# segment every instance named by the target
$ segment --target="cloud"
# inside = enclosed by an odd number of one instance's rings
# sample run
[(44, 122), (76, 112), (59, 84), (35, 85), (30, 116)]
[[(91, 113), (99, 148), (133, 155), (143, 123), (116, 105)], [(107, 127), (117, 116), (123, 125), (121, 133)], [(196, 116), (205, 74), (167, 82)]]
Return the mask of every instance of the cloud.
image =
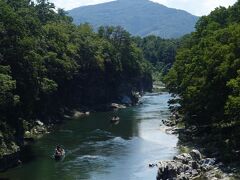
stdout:
[[(208, 14), (217, 7), (221, 6), (228, 7), (229, 5), (233, 5), (237, 0), (150, 0), (173, 8), (185, 10), (195, 15), (201, 16), (202, 15), (206, 15)], [(62, 8), (66, 10), (68, 10), (81, 6), (97, 4), (107, 2), (114, 1), (112, 0), (49, 0), (52, 2), (56, 5), (57, 8)]]
[(222, 6), (227, 7), (234, 4), (237, 0), (152, 0), (150, 1), (161, 3), (159, 4), (163, 4), (169, 7), (185, 10), (195, 15), (201, 16), (202, 15), (206, 15), (208, 14), (217, 7)]
[(91, 5), (107, 2), (114, 1), (112, 0), (49, 0), (49, 1), (54, 3), (57, 8), (62, 8), (66, 10), (68, 10), (81, 6)]

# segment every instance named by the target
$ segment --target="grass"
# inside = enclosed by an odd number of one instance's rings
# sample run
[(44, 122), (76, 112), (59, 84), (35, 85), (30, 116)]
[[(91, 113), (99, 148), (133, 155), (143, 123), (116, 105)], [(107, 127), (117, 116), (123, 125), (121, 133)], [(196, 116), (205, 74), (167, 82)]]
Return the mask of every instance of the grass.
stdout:
[(185, 123), (182, 121), (181, 121), (177, 123), (177, 128), (185, 128)]
[(179, 145), (179, 149), (180, 153), (189, 153), (191, 150), (189, 147), (181, 145)]

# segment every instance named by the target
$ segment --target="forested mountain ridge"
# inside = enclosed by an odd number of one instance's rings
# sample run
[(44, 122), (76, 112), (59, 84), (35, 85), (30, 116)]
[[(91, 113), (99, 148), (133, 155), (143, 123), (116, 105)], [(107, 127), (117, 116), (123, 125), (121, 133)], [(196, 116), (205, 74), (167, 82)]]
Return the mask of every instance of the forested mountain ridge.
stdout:
[(0, 157), (8, 152), (15, 149), (15, 142), (20, 146), (23, 142), (23, 136), (25, 131), (32, 127), (38, 118), (45, 123), (53, 123), (61, 117), (64, 113), (70, 109), (82, 106), (93, 106), (96, 104), (102, 104), (114, 101), (118, 101), (120, 96), (125, 95), (130, 95), (133, 91), (151, 90), (152, 86), (151, 70), (151, 66), (148, 62), (144, 60), (142, 52), (133, 41), (129, 33), (120, 27), (102, 27), (98, 32), (94, 32), (90, 26), (86, 24), (78, 26), (74, 25), (71, 20), (61, 8), (56, 12), (53, 4), (46, 0), (38, 0), (36, 4), (28, 0), (12, 0), (10, 1), (0, 0)]
[(194, 16), (189, 13), (185, 11), (169, 8), (160, 4), (152, 2), (148, 0), (117, 0), (115, 1), (101, 4), (82, 7), (76, 8), (69, 11), (69, 15), (73, 17), (75, 23), (78, 24), (87, 22), (91, 24), (96, 28), (102, 25), (120, 25), (132, 34), (142, 36), (155, 35), (159, 36), (163, 38), (177, 38), (194, 31), (194, 27), (198, 17)]
[(188, 37), (183, 44), (181, 49), (177, 53), (176, 60), (172, 68), (165, 79), (168, 89), (179, 97), (178, 101), (181, 106), (183, 115), (185, 116), (184, 121), (186, 127), (196, 127), (196, 131), (192, 132), (192, 137), (203, 137), (204, 142), (199, 142), (207, 147), (209, 152), (220, 153), (221, 158), (229, 162), (234, 161), (239, 158), (240, 142), (239, 144), (240, 134), (240, 58), (240, 1), (238, 0), (234, 5), (228, 8), (220, 7), (211, 12), (210, 15), (201, 17), (197, 23), (195, 32)]

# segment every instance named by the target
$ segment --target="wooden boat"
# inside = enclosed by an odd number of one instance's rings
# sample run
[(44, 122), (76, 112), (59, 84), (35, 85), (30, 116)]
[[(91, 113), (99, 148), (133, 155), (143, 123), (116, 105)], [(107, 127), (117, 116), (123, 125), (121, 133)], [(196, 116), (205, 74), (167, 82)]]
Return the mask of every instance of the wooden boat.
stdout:
[(117, 124), (120, 122), (120, 118), (116, 116), (112, 118), (110, 122), (111, 123), (116, 125)]
[(62, 149), (62, 152), (57, 154), (56, 152), (54, 155), (54, 159), (57, 161), (62, 160), (65, 156), (65, 151), (66, 150)]

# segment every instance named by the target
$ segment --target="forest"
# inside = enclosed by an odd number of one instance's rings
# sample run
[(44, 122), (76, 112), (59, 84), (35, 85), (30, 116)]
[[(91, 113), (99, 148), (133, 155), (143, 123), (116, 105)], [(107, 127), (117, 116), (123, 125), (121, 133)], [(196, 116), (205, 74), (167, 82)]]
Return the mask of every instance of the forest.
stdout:
[(154, 72), (153, 70), (154, 75), (156, 73), (160, 73), (160, 75), (166, 75), (169, 70), (172, 66), (175, 60), (176, 53), (179, 47), (180, 48), (181, 47), (181, 43), (185, 36), (181, 38), (177, 39), (164, 39), (160, 37), (152, 35), (141, 38), (140, 36), (134, 37), (134, 40), (138, 46), (142, 51), (145, 59), (150, 62), (153, 66)]
[(179, 112), (183, 118), (182, 123), (186, 129), (191, 129), (190, 141), (206, 147), (208, 151), (226, 162), (231, 162), (240, 157), (240, 133), (239, 129), (240, 123), (240, 0), (229, 8), (221, 7), (217, 8), (208, 15), (200, 18), (196, 25), (196, 31), (177, 39), (165, 39), (153, 35), (145, 37), (135, 37), (121, 27), (101, 26), (97, 31), (89, 24), (74, 25), (72, 18), (62, 9), (55, 9), (55, 5), (46, 0), (38, 0), (34, 2), (30, 0), (0, 0), (0, 157), (17, 145), (23, 145), (24, 132), (33, 125), (39, 119), (46, 124), (55, 124), (67, 113), (74, 109), (84, 107), (93, 108), (97, 105), (101, 105), (113, 102), (118, 102), (124, 94), (130, 96), (135, 92), (152, 91), (153, 80), (163, 80), (167, 88), (174, 98), (174, 102), (179, 105)]
[(198, 145), (202, 144), (212, 153), (226, 161), (231, 162), (239, 158), (240, 142), (239, 144), (240, 134), (239, 128), (240, 122), (240, 0), (232, 6), (228, 8), (220, 7), (211, 12), (210, 15), (201, 17), (196, 25), (196, 31), (184, 39), (180, 48), (177, 53), (175, 63), (165, 78), (166, 87), (174, 94), (176, 98), (175, 102), (181, 105), (180, 111), (184, 117), (183, 122), (186, 128), (192, 127), (193, 130), (190, 138), (197, 140)]
[(137, 46), (129, 33), (120, 27), (100, 27), (96, 33), (89, 24), (82, 24), (77, 26), (72, 23), (72, 18), (67, 15), (65, 11), (61, 9), (55, 10), (55, 5), (46, 0), (39, 0), (35, 3), (29, 0), (0, 0), (0, 138), (1, 155), (7, 149), (11, 149), (14, 144), (21, 145), (23, 142), (23, 136), (26, 126), (31, 126), (38, 119), (45, 123), (54, 123), (69, 110), (83, 106), (91, 107), (97, 104), (103, 104), (118, 101), (121, 95), (130, 94), (135, 91), (151, 91), (152, 85), (152, 75), (151, 77), (152, 66), (149, 62), (145, 60), (142, 52)]

